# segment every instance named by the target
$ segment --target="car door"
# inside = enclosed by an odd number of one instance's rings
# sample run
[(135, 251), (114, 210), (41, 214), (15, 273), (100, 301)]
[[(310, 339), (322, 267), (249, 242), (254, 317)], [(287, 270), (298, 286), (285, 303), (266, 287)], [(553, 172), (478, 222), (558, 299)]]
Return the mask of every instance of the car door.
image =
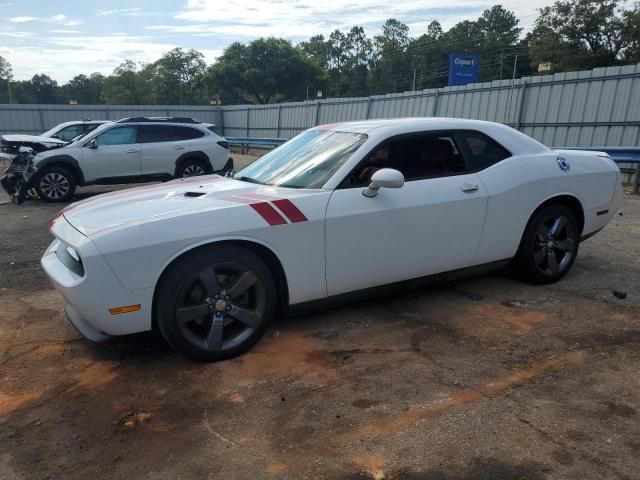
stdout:
[(140, 130), (141, 154), (141, 170), (143, 175), (164, 174), (174, 175), (176, 167), (176, 162), (180, 156), (194, 150), (196, 139), (205, 136), (204, 132), (187, 126), (165, 125), (141, 125)]
[[(415, 135), (386, 142), (376, 149), (392, 148), (389, 158), (377, 163), (378, 167), (395, 168), (405, 174), (405, 184), (399, 189), (380, 189), (375, 197), (369, 198), (362, 194), (368, 180), (360, 185), (358, 175), (369, 168), (367, 159), (352, 172), (330, 198), (326, 215), (326, 273), (328, 294), (333, 295), (466, 267), (472, 265), (481, 239), (488, 195), (477, 174), (469, 172), (452, 135), (445, 133)], [(447, 166), (431, 165), (429, 160), (434, 142), (450, 142), (451, 152), (447, 158)], [(369, 157), (376, 154), (374, 149)]]
[(82, 162), (81, 166), (86, 182), (119, 177), (140, 176), (140, 145), (137, 141), (137, 127), (130, 125), (119, 125), (105, 131), (85, 142), (82, 148)]

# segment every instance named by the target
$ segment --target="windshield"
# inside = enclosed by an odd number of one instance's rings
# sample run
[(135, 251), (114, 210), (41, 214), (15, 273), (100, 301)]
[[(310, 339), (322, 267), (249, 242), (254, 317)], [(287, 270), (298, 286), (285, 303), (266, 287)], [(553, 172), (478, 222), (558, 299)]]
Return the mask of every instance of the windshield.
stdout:
[(367, 139), (366, 135), (353, 133), (312, 130), (304, 132), (276, 149), (270, 152), (235, 174), (235, 179), (261, 184), (294, 188), (321, 188), (331, 177)]
[(47, 137), (52, 137), (60, 128), (59, 124), (58, 126), (57, 124), (56, 126), (42, 133), (40, 136)]

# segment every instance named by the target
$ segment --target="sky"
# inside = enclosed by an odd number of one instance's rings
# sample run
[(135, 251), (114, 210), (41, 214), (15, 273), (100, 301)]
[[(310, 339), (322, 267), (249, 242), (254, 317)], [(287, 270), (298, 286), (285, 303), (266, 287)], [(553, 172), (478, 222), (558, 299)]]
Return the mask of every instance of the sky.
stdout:
[(63, 84), (77, 74), (99, 72), (106, 75), (126, 59), (150, 63), (174, 47), (195, 48), (204, 54), (207, 63), (213, 63), (225, 47), (235, 41), (247, 42), (260, 37), (273, 36), (286, 38), (296, 43), (317, 34), (327, 35), (335, 29), (347, 30), (354, 25), (362, 25), (369, 36), (377, 34), (386, 19), (395, 18), (409, 25), (411, 37), (422, 35), (431, 21), (438, 20), (445, 30), (461, 20), (478, 18), (483, 11), (497, 2), (514, 11), (525, 28), (533, 24), (539, 8), (552, 4), (551, 0), (403, 0), (111, 0), (0, 0), (0, 55), (12, 63), (15, 80), (30, 79), (35, 73), (44, 73)]

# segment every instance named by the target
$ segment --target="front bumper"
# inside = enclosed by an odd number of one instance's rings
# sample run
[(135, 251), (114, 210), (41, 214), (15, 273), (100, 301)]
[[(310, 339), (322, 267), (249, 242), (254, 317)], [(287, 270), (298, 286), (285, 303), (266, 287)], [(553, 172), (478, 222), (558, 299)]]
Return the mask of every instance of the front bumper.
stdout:
[(8, 168), (4, 171), (0, 181), (1, 185), (9, 195), (13, 203), (20, 204), (27, 198), (29, 189), (32, 188), (33, 180), (35, 176), (35, 170), (33, 166), (33, 155), (29, 153), (22, 153), (11, 157), (4, 154), (5, 158), (9, 159), (11, 162)]
[[(65, 312), (69, 320), (82, 335), (92, 341), (103, 341), (111, 336), (135, 333), (151, 329), (151, 317), (153, 289), (130, 290), (123, 287), (92, 241), (77, 231), (61, 216), (55, 221), (51, 230), (56, 238), (45, 252), (41, 260), (41, 264), (56, 290), (61, 294), (65, 303)], [(73, 271), (61, 259), (59, 249), (65, 249), (69, 246), (76, 250), (82, 259), (83, 273), (79, 274)], [(141, 305), (138, 311), (116, 315), (110, 313), (109, 309), (128, 305)]]

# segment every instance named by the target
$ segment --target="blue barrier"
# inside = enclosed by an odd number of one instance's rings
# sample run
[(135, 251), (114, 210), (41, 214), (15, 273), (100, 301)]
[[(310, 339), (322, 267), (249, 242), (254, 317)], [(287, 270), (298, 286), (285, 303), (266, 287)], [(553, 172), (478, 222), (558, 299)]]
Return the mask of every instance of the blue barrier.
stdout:
[(617, 163), (640, 163), (640, 148), (630, 147), (559, 147), (558, 150), (573, 150), (596, 151), (605, 152)]
[(286, 139), (276, 138), (263, 138), (241, 137), (225, 137), (230, 145), (245, 147), (252, 146), (271, 146), (275, 147), (281, 145), (287, 141)]

